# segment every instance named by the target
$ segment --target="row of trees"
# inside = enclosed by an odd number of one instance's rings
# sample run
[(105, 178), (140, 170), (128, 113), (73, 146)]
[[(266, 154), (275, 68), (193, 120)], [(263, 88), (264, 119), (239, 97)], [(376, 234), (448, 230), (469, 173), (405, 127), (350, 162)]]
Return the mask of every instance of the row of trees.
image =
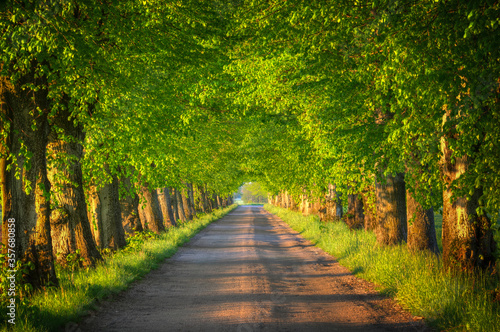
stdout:
[(15, 219), (15, 255), (19, 262), (30, 262), (34, 268), (24, 278), (36, 288), (57, 283), (54, 263), (64, 264), (67, 256), (78, 252), (84, 266), (93, 266), (102, 258), (97, 247), (117, 249), (125, 245), (124, 233), (144, 229), (161, 232), (178, 221), (191, 219), (194, 215), (228, 204), (230, 194), (240, 185), (242, 173), (233, 160), (237, 160), (237, 130), (230, 117), (225, 117), (203, 100), (204, 83), (219, 65), (214, 54), (221, 27), (219, 13), (206, 4), (195, 1), (169, 3), (134, 1), (121, 2), (95, 1), (37, 1), (22, 0), (2, 2), (0, 16), (0, 103), (0, 180), (2, 192), (2, 236), (4, 245), (8, 244), (8, 219)]
[[(354, 227), (364, 226), (376, 230), (379, 243), (385, 245), (407, 241), (412, 248), (436, 251), (432, 209), (443, 206), (443, 260), (446, 267), (467, 270), (490, 267), (495, 261), (491, 216), (496, 217), (499, 211), (500, 135), (498, 128), (500, 121), (500, 40), (498, 31), (500, 8), (498, 3), (483, 1), (358, 1), (352, 2), (296, 1), (252, 1), (237, 9), (230, 36), (236, 40), (230, 52), (231, 62), (225, 69), (234, 79), (233, 103), (255, 123), (244, 145), (249, 154), (249, 167), (272, 194), (275, 204), (293, 206), (306, 199), (311, 203), (317, 203), (331, 215), (339, 217), (337, 198), (349, 202), (348, 221)], [(255, 140), (268, 142), (257, 145)]]

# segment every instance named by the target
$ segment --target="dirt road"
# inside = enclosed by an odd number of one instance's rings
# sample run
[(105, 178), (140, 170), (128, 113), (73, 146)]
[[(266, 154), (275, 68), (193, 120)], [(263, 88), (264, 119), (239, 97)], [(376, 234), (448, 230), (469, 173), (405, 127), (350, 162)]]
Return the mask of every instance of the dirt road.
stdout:
[(424, 323), (397, 308), (393, 301), (378, 295), (370, 284), (354, 277), (331, 257), (313, 246), (276, 217), (259, 207), (241, 206), (220, 220), (208, 226), (161, 266), (112, 301), (104, 303), (100, 309), (80, 324), (79, 329), (85, 331), (230, 331), (236, 332), (265, 331), (426, 331)]

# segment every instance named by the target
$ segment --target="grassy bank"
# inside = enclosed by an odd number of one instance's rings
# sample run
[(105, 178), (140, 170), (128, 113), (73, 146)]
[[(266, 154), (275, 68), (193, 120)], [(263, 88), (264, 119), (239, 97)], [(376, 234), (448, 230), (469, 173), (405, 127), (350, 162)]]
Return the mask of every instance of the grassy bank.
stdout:
[(101, 299), (105, 299), (125, 289), (134, 281), (139, 279), (155, 268), (167, 258), (172, 256), (178, 248), (213, 221), (217, 220), (238, 206), (234, 205), (227, 208), (215, 211), (209, 214), (188, 222), (182, 223), (177, 228), (169, 228), (167, 232), (157, 236), (134, 236), (126, 248), (106, 257), (105, 261), (94, 269), (80, 270), (73, 272), (66, 270), (57, 271), (61, 287), (48, 289), (44, 292), (36, 294), (30, 299), (31, 305), (26, 307), (18, 307), (16, 314), (16, 325), (2, 326), (2, 331), (12, 330), (17, 331), (53, 331), (66, 327), (65, 330), (76, 331), (75, 323), (90, 310), (95, 308)]
[(265, 209), (278, 216), (303, 236), (334, 257), (343, 265), (349, 268), (355, 275), (373, 282), (378, 285), (381, 292), (393, 297), (405, 308), (415, 315), (424, 317), (430, 325), (440, 330), (455, 331), (500, 331), (500, 305), (498, 295), (498, 279), (484, 275), (472, 279), (465, 276), (453, 276), (443, 272), (440, 260), (433, 255), (428, 253), (410, 254), (405, 245), (381, 248), (377, 245), (375, 235), (371, 232), (349, 230), (343, 222), (322, 223), (316, 216), (303, 216), (299, 213), (265, 204)]

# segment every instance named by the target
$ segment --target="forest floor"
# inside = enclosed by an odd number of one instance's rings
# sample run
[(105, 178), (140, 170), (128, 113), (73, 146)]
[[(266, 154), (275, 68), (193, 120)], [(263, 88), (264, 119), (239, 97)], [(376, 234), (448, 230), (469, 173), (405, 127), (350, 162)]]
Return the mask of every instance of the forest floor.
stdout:
[(224, 217), (208, 226), (158, 268), (109, 301), (102, 302), (97, 310), (91, 313), (77, 326), (72, 327), (72, 331), (231, 331), (237, 332), (258, 331), (429, 331), (423, 320), (404, 311), (391, 299), (377, 293), (373, 284), (355, 277), (332, 257), (315, 247), (278, 218), (258, 206), (240, 206)]

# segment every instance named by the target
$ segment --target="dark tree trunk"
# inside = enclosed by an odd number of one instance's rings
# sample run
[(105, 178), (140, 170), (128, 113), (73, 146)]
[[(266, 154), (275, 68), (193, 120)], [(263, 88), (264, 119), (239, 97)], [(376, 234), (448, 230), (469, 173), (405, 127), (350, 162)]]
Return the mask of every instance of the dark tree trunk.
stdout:
[(211, 210), (213, 211), (214, 209), (218, 209), (217, 199), (217, 195), (215, 194), (211, 194), (210, 198)]
[[(79, 250), (84, 266), (92, 266), (102, 258), (93, 239), (87, 213), (87, 209), (83, 187), (83, 178), (80, 161), (83, 156), (83, 148), (81, 144), (84, 138), (82, 125), (75, 126), (68, 110), (60, 110), (54, 120), (54, 127), (58, 127), (49, 135), (48, 154), (53, 161), (50, 166), (49, 177), (52, 185), (54, 196), (54, 208), (51, 215), (51, 231), (53, 242), (53, 252), (58, 263), (62, 265), (66, 264), (66, 256)], [(63, 137), (70, 137), (66, 142)], [(68, 159), (66, 163), (60, 161)], [(60, 130), (59, 135), (56, 130)]]
[(348, 225), (350, 229), (360, 229), (364, 227), (364, 221), (365, 217), (364, 212), (362, 194), (352, 194), (348, 196), (348, 211), (345, 217), (346, 224)]
[(182, 196), (180, 190), (176, 188), (174, 188), (175, 198), (176, 196), (177, 207), (179, 215), (179, 219), (184, 222), (185, 221), (187, 220), (186, 217), (184, 210), (184, 206)]
[[(124, 235), (124, 231), (121, 218), (121, 214), (119, 198), (119, 186), (117, 177), (113, 174), (112, 178), (112, 182), (105, 184), (99, 192), (99, 196), (101, 212), (100, 214), (102, 219), (102, 240), (103, 238), (102, 248), (109, 248), (115, 250), (124, 247), (126, 243)], [(105, 169), (109, 172), (107, 164)]]
[(388, 175), (384, 184), (377, 180), (376, 184), (377, 226), (376, 231), (378, 243), (384, 245), (391, 245), (406, 241), (407, 237), (406, 203), (405, 204), (406, 193), (403, 173), (398, 173), (396, 176)]
[[(17, 260), (33, 262), (34, 270), (28, 270), (25, 281), (29, 283), (36, 289), (50, 283), (57, 285), (58, 281), (55, 273), (50, 230), (50, 216), (51, 212), (48, 194), (51, 189), (47, 174), (46, 150), (49, 128), (48, 120), (49, 108), (49, 102), (47, 98), (46, 81), (41, 78), (34, 78), (34, 74), (28, 74), (20, 78), (15, 86), (5, 77), (0, 77), (0, 122), (4, 136), (3, 140), (4, 146), (0, 145), (1, 156), (0, 163), (0, 182), (2, 186), (2, 240), (6, 247), (15, 250)], [(15, 166), (9, 168), (5, 153), (13, 153), (20, 170), (18, 179)], [(15, 230), (14, 234), (15, 244), (14, 248), (8, 246), (8, 228), (13, 224)], [(28, 88), (23, 90), (21, 86), (27, 83), (32, 83), (40, 89), (35, 91)], [(32, 154), (28, 162), (21, 152), (23, 147), (22, 142), (27, 150)], [(7, 131), (6, 122), (10, 122), (10, 127)], [(24, 189), (32, 188), (27, 194)], [(30, 128), (33, 123), (36, 129)], [(14, 223), (8, 221), (14, 219)]]
[(361, 194), (363, 202), (364, 220), (364, 226), (366, 231), (373, 231), (376, 229), (377, 225), (376, 206), (373, 202), (370, 206), (369, 196), (376, 194), (374, 192), (374, 187), (370, 187)]
[(190, 207), (189, 198), (189, 194), (186, 187), (181, 190), (179, 190), (180, 195), (181, 195), (184, 211), (185, 217), (186, 215), (186, 220), (191, 220), (193, 219), (193, 215), (191, 210)]
[(196, 213), (195, 204), (194, 193), (193, 184), (191, 183), (187, 183), (187, 190), (189, 201), (189, 207), (191, 211), (193, 218), (196, 218)]
[(132, 194), (132, 184), (129, 177), (123, 177), (122, 182), (124, 186), (127, 193), (126, 196), (121, 198), (120, 202), (120, 206), (122, 222), (123, 228), (126, 233), (131, 233), (143, 231), (143, 228), (140, 220), (139, 213), (139, 197), (134, 191)]
[(203, 187), (203, 185), (199, 185), (198, 188), (200, 196), (200, 208), (203, 213), (209, 213), (209, 206), (205, 191)]
[(446, 137), (441, 140), (442, 158), (442, 171), (445, 184), (445, 188), (443, 192), (443, 222), (442, 226), (443, 260), (444, 265), (447, 269), (472, 271), (476, 268), (485, 268), (495, 263), (494, 253), (496, 246), (491, 228), (491, 221), (486, 214), (480, 215), (476, 211), (480, 206), (479, 200), (483, 194), (481, 187), (474, 188), (471, 198), (463, 197), (457, 197), (452, 201), (452, 183), (468, 171), (469, 167), (472, 167), (470, 158), (466, 156), (458, 157), (452, 163), (452, 152)]
[(166, 187), (162, 189), (164, 190), (158, 189), (158, 198), (166, 226), (171, 227), (175, 227), (176, 226), (176, 222), (171, 204), (170, 192), (170, 188)]
[(434, 219), (434, 212), (432, 206), (430, 209), (424, 210), (421, 204), (420, 204), (414, 199), (412, 194), (407, 189), (406, 196), (407, 211), (408, 233), (408, 237), (407, 241), (409, 249), (415, 251), (428, 250), (438, 255), (438, 250)]
[(173, 212), (174, 220), (177, 222), (179, 219), (178, 207), (177, 200), (175, 193), (175, 189), (173, 188), (172, 187), (170, 193), (172, 212)]
[(141, 184), (141, 188), (139, 209), (139, 213), (143, 227), (143, 228), (148, 229), (156, 233), (159, 233), (165, 231), (165, 227), (163, 222), (163, 218), (161, 210), (158, 199), (157, 191), (154, 189), (150, 191), (148, 184)]

